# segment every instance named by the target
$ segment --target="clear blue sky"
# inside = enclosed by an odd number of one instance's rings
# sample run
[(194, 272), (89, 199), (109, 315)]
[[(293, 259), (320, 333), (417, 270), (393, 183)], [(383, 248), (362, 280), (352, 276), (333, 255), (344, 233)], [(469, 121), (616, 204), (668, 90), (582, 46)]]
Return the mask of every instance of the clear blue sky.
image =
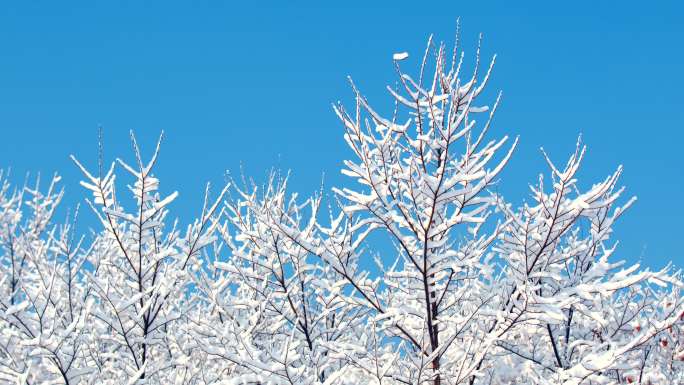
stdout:
[(522, 142), (503, 178), (501, 191), (516, 203), (528, 196), (527, 186), (544, 167), (538, 148), (543, 145), (555, 160), (564, 160), (580, 131), (590, 149), (581, 178), (586, 185), (625, 164), (624, 185), (640, 199), (615, 230), (621, 242), (618, 255), (633, 261), (641, 257), (647, 266), (660, 266), (670, 259), (684, 266), (680, 240), (683, 216), (684, 68), (682, 6), (673, 2), (586, 1), (529, 3), (456, 1), (434, 2), (434, 8), (420, 2), (295, 2), (288, 6), (262, 2), (86, 1), (82, 2), (19, 1), (2, 4), (0, 21), (0, 167), (12, 166), (15, 181), (20, 182), (25, 172), (62, 173), (67, 191), (67, 207), (83, 200), (84, 192), (77, 183), (80, 176), (67, 157), (72, 152), (93, 168), (96, 160), (97, 126), (104, 126), (105, 158), (132, 158), (127, 132), (134, 128), (144, 149), (151, 150), (160, 130), (167, 132), (158, 170), (164, 191), (180, 190), (181, 195), (173, 206), (180, 216), (197, 210), (205, 181), (221, 181), (225, 169), (237, 173), (242, 162), (248, 175), (261, 179), (270, 167), (293, 170), (293, 187), (303, 193), (315, 190), (324, 172), (327, 187), (344, 182), (339, 170), (343, 159), (350, 156), (342, 139), (342, 130), (329, 105), (336, 100), (352, 102), (345, 75), (350, 75), (380, 111), (392, 108), (384, 87), (394, 82), (391, 53), (408, 50), (414, 61), (424, 47), (428, 34), (452, 42), (456, 18), (461, 16), (466, 54), (473, 53), (478, 32), (485, 33), (483, 55), (499, 54), (490, 89), (505, 91), (493, 133), (519, 135)]

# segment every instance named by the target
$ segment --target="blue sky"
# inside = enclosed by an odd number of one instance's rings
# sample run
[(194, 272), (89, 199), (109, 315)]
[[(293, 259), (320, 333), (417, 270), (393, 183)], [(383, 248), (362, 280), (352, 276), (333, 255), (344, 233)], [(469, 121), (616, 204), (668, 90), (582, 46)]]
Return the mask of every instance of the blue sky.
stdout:
[(524, 2), (433, 2), (434, 7), (418, 2), (291, 2), (287, 5), (265, 2), (86, 1), (65, 3), (34, 1), (5, 3), (0, 14), (0, 167), (10, 167), (18, 183), (26, 172), (61, 173), (67, 190), (66, 207), (84, 199), (77, 171), (67, 157), (73, 153), (92, 168), (96, 165), (98, 125), (104, 127), (105, 159), (132, 157), (128, 133), (132, 128), (149, 154), (161, 129), (166, 135), (157, 172), (165, 192), (181, 191), (174, 208), (179, 216), (197, 211), (206, 181), (220, 182), (226, 169), (238, 174), (242, 163), (247, 174), (261, 180), (270, 167), (293, 170), (292, 187), (306, 194), (318, 188), (324, 172), (326, 187), (346, 182), (339, 172), (343, 159), (350, 157), (342, 138), (342, 129), (329, 105), (338, 100), (352, 102), (346, 76), (350, 75), (379, 111), (389, 111), (392, 106), (384, 87), (395, 82), (391, 59), (393, 52), (407, 51), (413, 55), (403, 67), (414, 64), (431, 32), (439, 40), (452, 41), (457, 17), (461, 17), (466, 55), (474, 53), (478, 33), (484, 33), (483, 55), (499, 54), (490, 90), (505, 92), (492, 135), (520, 135), (521, 143), (502, 179), (501, 191), (516, 203), (529, 196), (527, 186), (545, 168), (538, 149), (541, 145), (559, 162), (569, 154), (580, 132), (590, 149), (580, 178), (586, 186), (624, 164), (623, 182), (639, 200), (616, 228), (616, 238), (621, 240), (618, 256), (657, 268), (670, 260), (684, 266), (680, 242), (683, 209), (684, 73), (682, 6), (673, 2)]

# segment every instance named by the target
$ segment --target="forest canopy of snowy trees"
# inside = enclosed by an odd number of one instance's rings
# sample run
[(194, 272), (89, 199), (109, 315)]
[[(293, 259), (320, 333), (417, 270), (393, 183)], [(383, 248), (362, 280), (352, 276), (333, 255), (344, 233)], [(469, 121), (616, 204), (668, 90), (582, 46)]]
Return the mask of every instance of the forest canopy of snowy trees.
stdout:
[[(495, 61), (481, 66), (479, 48), (466, 61), (458, 45), (452, 49), (429, 40), (418, 69), (411, 75), (402, 72), (406, 52), (393, 55), (398, 86), (388, 88), (392, 103), (373, 108), (352, 82), (355, 104), (333, 106), (353, 157), (342, 164), (348, 183), (303, 198), (288, 191), (287, 179), (274, 172), (265, 184), (237, 181), (207, 193), (196, 218), (174, 220), (169, 208), (177, 194), (162, 193), (155, 175), (161, 140), (151, 154), (141, 151), (132, 134), (135, 159), (112, 162), (71, 157), (82, 172), (87, 203), (63, 219), (55, 214), (63, 194), (59, 179), (14, 186), (5, 174), (0, 179), (0, 384), (322, 384), (326, 385), (361, 384), (684, 384), (684, 284), (680, 271), (671, 265), (655, 271), (625, 264), (617, 254), (611, 227), (633, 203), (620, 185), (621, 167), (584, 190), (575, 178), (586, 154), (581, 141), (565, 161), (558, 163), (542, 152), (549, 166), (531, 186), (529, 202), (516, 206), (491, 189), (516, 148), (517, 141), (491, 131), (498, 100), (480, 100)], [(75, 226), (77, 215), (95, 215), (100, 226), (89, 233)], [(120, 175), (133, 183), (118, 183)]]

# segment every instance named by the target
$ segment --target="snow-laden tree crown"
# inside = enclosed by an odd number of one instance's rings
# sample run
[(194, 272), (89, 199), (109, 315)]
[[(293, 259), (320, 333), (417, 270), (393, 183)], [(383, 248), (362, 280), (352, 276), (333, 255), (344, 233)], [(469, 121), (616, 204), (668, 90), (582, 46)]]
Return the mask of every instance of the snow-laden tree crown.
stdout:
[[(398, 85), (387, 89), (393, 103), (374, 109), (352, 82), (355, 104), (334, 106), (353, 157), (343, 163), (348, 183), (303, 199), (287, 190), (287, 179), (274, 172), (264, 185), (233, 181), (198, 206), (198, 217), (173, 221), (168, 210), (177, 193), (161, 194), (155, 175), (160, 144), (148, 159), (133, 138), (134, 159), (89, 167), (74, 157), (88, 195), (86, 202), (99, 221), (99, 228), (85, 237), (74, 227), (76, 214), (57, 219), (54, 213), (63, 195), (56, 176), (46, 186), (38, 183), (13, 188), (6, 175), (0, 177), (0, 384), (294, 384), (350, 385), (355, 384), (684, 384), (684, 285), (680, 272), (671, 266), (655, 271), (622, 263), (611, 228), (635, 199), (625, 198), (619, 180), (621, 168), (584, 190), (575, 179), (586, 152), (581, 142), (564, 163), (555, 163), (543, 152), (549, 167), (531, 187), (529, 202), (516, 207), (491, 189), (514, 152), (517, 141), (491, 131), (498, 100), (480, 100), (494, 63), (481, 67), (479, 47), (466, 73), (462, 51), (429, 41), (417, 71), (411, 76), (401, 69), (408, 53), (393, 55)], [(121, 172), (134, 180), (130, 186), (116, 182)]]

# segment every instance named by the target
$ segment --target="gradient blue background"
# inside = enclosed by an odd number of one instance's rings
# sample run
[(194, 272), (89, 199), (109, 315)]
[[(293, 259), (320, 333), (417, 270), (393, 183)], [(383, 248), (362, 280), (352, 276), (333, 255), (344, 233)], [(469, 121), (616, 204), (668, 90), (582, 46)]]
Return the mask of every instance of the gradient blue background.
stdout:
[[(93, 169), (97, 158), (97, 126), (103, 126), (107, 161), (118, 156), (132, 160), (128, 131), (134, 129), (148, 155), (160, 130), (167, 132), (157, 173), (166, 192), (178, 189), (181, 195), (173, 206), (179, 216), (198, 211), (205, 181), (221, 182), (225, 169), (237, 174), (243, 163), (246, 174), (262, 180), (269, 168), (293, 169), (292, 188), (307, 194), (319, 187), (323, 172), (328, 187), (345, 181), (339, 172), (342, 160), (351, 156), (342, 139), (342, 129), (329, 105), (338, 100), (352, 102), (346, 76), (351, 75), (378, 110), (389, 112), (392, 106), (384, 87), (395, 82), (391, 54), (405, 50), (413, 55), (404, 65), (405, 70), (416, 64), (429, 34), (452, 43), (456, 17), (461, 16), (465, 54), (473, 54), (478, 32), (484, 32), (484, 58), (499, 54), (490, 90), (504, 90), (504, 99), (495, 122), (494, 135), (520, 135), (522, 143), (505, 173), (500, 190), (516, 203), (530, 196), (527, 187), (545, 167), (538, 150), (542, 144), (556, 161), (564, 161), (580, 132), (590, 149), (580, 178), (586, 186), (625, 164), (624, 183), (640, 200), (615, 229), (621, 242), (618, 256), (657, 267), (671, 260), (684, 266), (681, 248), (684, 181), (682, 146), (684, 123), (683, 103), (684, 70), (682, 7), (674, 2), (540, 2), (510, 5), (504, 2), (449, 1), (430, 6), (416, 2), (293, 2), (286, 6), (265, 2), (191, 2), (101, 1), (71, 2), (4, 2), (0, 9), (0, 167), (12, 167), (14, 181), (21, 182), (26, 172), (62, 173), (67, 191), (65, 206), (73, 206), (84, 199), (78, 171), (67, 158), (72, 152)], [(86, 211), (83, 222), (92, 225), (92, 214)]]

